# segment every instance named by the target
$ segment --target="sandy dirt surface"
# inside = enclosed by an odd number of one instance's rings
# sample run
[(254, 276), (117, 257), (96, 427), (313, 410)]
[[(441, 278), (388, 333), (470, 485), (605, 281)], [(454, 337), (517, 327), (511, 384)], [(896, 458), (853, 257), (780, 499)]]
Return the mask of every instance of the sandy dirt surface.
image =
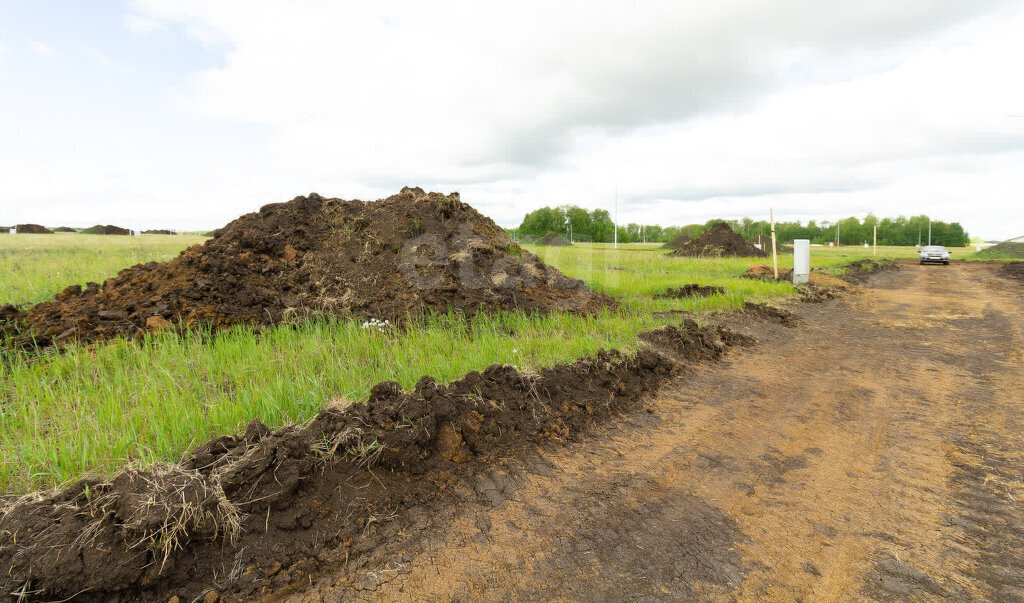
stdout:
[(513, 459), (465, 484), (443, 505), (427, 502), (394, 530), (392, 541), (354, 569), (338, 558), (334, 567), (270, 597), (300, 601), (341, 600), (723, 599), (820, 600), (859, 599), (965, 599), (1022, 600), (1024, 592), (1024, 289), (987, 264), (955, 263), (950, 266), (910, 266), (874, 277), (852, 300), (797, 306), (798, 325), (750, 325), (761, 344), (720, 363), (695, 366), (649, 401), (646, 409), (621, 417), (573, 446), (540, 449), (529, 458)]

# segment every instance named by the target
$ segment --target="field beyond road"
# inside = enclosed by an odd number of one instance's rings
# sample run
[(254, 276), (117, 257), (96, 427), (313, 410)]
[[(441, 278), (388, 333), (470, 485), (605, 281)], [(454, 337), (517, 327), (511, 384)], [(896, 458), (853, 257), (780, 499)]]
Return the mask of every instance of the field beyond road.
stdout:
[[(681, 312), (698, 316), (741, 308), (744, 302), (784, 298), (795, 293), (791, 285), (737, 278), (750, 267), (770, 260), (745, 258), (701, 259), (667, 257), (660, 244), (611, 246), (597, 244), (568, 247), (525, 246), (556, 268), (619, 300), (619, 308), (596, 316), (496, 314), (470, 322), (460, 315), (427, 316), (402, 333), (365, 327), (357, 320), (326, 320), (257, 331), (241, 327), (210, 337), (164, 335), (137, 344), (115, 341), (37, 357), (32, 354), (8, 354), (0, 365), (0, 495), (67, 483), (88, 474), (108, 475), (126, 466), (178, 460), (189, 449), (211, 437), (240, 432), (255, 417), (271, 427), (307, 421), (328, 403), (361, 402), (377, 382), (394, 381), (409, 389), (425, 374), (443, 383), (498, 362), (534, 370), (592, 355), (601, 348), (635, 349), (636, 334), (679, 321)], [(29, 304), (45, 301), (68, 285), (100, 282), (135, 263), (166, 260), (204, 238), (187, 235), (164, 236), (36, 235), (0, 236), (0, 303)], [(811, 256), (816, 267), (834, 266), (872, 255), (864, 247), (815, 248)], [(726, 293), (703, 298), (667, 299), (655, 297), (663, 290), (691, 283), (723, 287)], [(879, 248), (879, 257), (913, 257), (913, 248)], [(780, 269), (790, 268), (791, 256), (781, 256)]]
[[(872, 278), (865, 293), (848, 301), (793, 306), (800, 324), (795, 328), (761, 325), (756, 332), (761, 344), (722, 363), (701, 365), (660, 392), (648, 406), (566, 448), (548, 449), (481, 474), (443, 500), (382, 524), (384, 548), (359, 572), (343, 569), (343, 563), (285, 591), (296, 602), (370, 597), (375, 600), (627, 600), (645, 599), (800, 600), (1022, 600), (1024, 586), (1024, 288), (999, 276), (996, 266), (966, 261), (948, 266), (910, 266)], [(407, 536), (391, 544), (386, 534)]]

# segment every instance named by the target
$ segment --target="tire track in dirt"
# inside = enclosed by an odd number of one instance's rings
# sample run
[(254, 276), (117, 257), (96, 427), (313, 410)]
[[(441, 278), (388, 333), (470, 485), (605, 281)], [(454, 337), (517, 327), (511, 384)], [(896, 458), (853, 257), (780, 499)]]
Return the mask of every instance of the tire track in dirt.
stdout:
[(371, 572), (328, 572), (306, 590), (277, 593), (297, 600), (402, 599), (736, 599), (1018, 599), (1024, 597), (1024, 402), (1024, 295), (984, 264), (955, 264), (948, 267), (913, 267), (875, 277), (864, 295), (850, 302), (805, 305), (798, 330), (771, 324), (754, 325), (763, 345), (716, 365), (696, 366), (650, 401), (646, 412), (633, 413), (568, 449), (540, 450), (534, 459), (513, 460), (460, 489), (457, 509), (424, 506), (415, 527), (395, 536), (393, 547), (381, 551)]

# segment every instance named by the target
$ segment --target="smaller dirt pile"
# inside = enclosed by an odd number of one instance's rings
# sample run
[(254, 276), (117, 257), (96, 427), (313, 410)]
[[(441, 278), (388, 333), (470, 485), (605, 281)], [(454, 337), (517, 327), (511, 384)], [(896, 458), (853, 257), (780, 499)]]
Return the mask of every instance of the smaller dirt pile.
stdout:
[(668, 255), (672, 256), (693, 257), (766, 257), (765, 253), (747, 242), (724, 222), (717, 222), (699, 236)]
[(153, 229), (149, 230), (142, 231), (142, 234), (165, 235), (174, 235), (177, 233), (173, 231), (165, 229)]
[(972, 257), (980, 259), (1024, 259), (1024, 243), (1008, 242), (1004, 242), (987, 248), (977, 253)]
[(95, 225), (95, 226), (81, 230), (81, 233), (86, 234), (115, 235), (130, 235), (130, 230), (112, 225)]
[(73, 233), (77, 232), (74, 228), (61, 226), (63, 227), (58, 227), (54, 229), (54, 232), (61, 233)]
[(677, 236), (663, 245), (661, 249), (671, 249), (675, 250), (680, 248), (693, 239), (685, 233), (682, 233)]
[(519, 243), (528, 244), (534, 244), (541, 238), (537, 235), (527, 235), (519, 239)]
[(50, 230), (39, 224), (19, 224), (15, 226), (17, 234), (53, 234), (53, 231)]
[(537, 244), (549, 246), (567, 246), (571, 245), (570, 241), (559, 234), (551, 232), (544, 236), (544, 237), (537, 241)]
[(724, 288), (719, 286), (702, 286), (696, 283), (684, 285), (678, 288), (668, 288), (663, 292), (655, 295), (654, 298), (671, 298), (708, 297), (712, 295), (725, 293)]
[(1024, 262), (1015, 261), (1007, 263), (1002, 269), (1001, 271), (1004, 276), (1018, 280), (1024, 285)]

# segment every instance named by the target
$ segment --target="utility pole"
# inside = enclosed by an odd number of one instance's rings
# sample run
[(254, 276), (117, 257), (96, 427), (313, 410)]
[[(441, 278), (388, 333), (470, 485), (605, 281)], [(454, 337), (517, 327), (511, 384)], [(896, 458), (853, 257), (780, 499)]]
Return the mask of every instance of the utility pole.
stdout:
[(837, 222), (836, 242), (836, 247), (840, 246), (839, 238), (840, 240), (839, 234), (840, 228), (840, 224), (841, 223)]
[(618, 193), (617, 182), (615, 188), (615, 202), (614, 209), (613, 232), (613, 248), (617, 250), (617, 220), (618, 198)]
[(930, 246), (932, 241), (931, 232), (931, 219), (929, 216), (928, 241), (928, 245)]
[(772, 250), (773, 266), (774, 278), (778, 281), (778, 272), (777, 251), (775, 227), (773, 214), (773, 210), (771, 207), (770, 210), (771, 236), (772, 242)]
[(873, 255), (877, 257), (877, 223), (873, 228), (873, 248), (874, 246)]

